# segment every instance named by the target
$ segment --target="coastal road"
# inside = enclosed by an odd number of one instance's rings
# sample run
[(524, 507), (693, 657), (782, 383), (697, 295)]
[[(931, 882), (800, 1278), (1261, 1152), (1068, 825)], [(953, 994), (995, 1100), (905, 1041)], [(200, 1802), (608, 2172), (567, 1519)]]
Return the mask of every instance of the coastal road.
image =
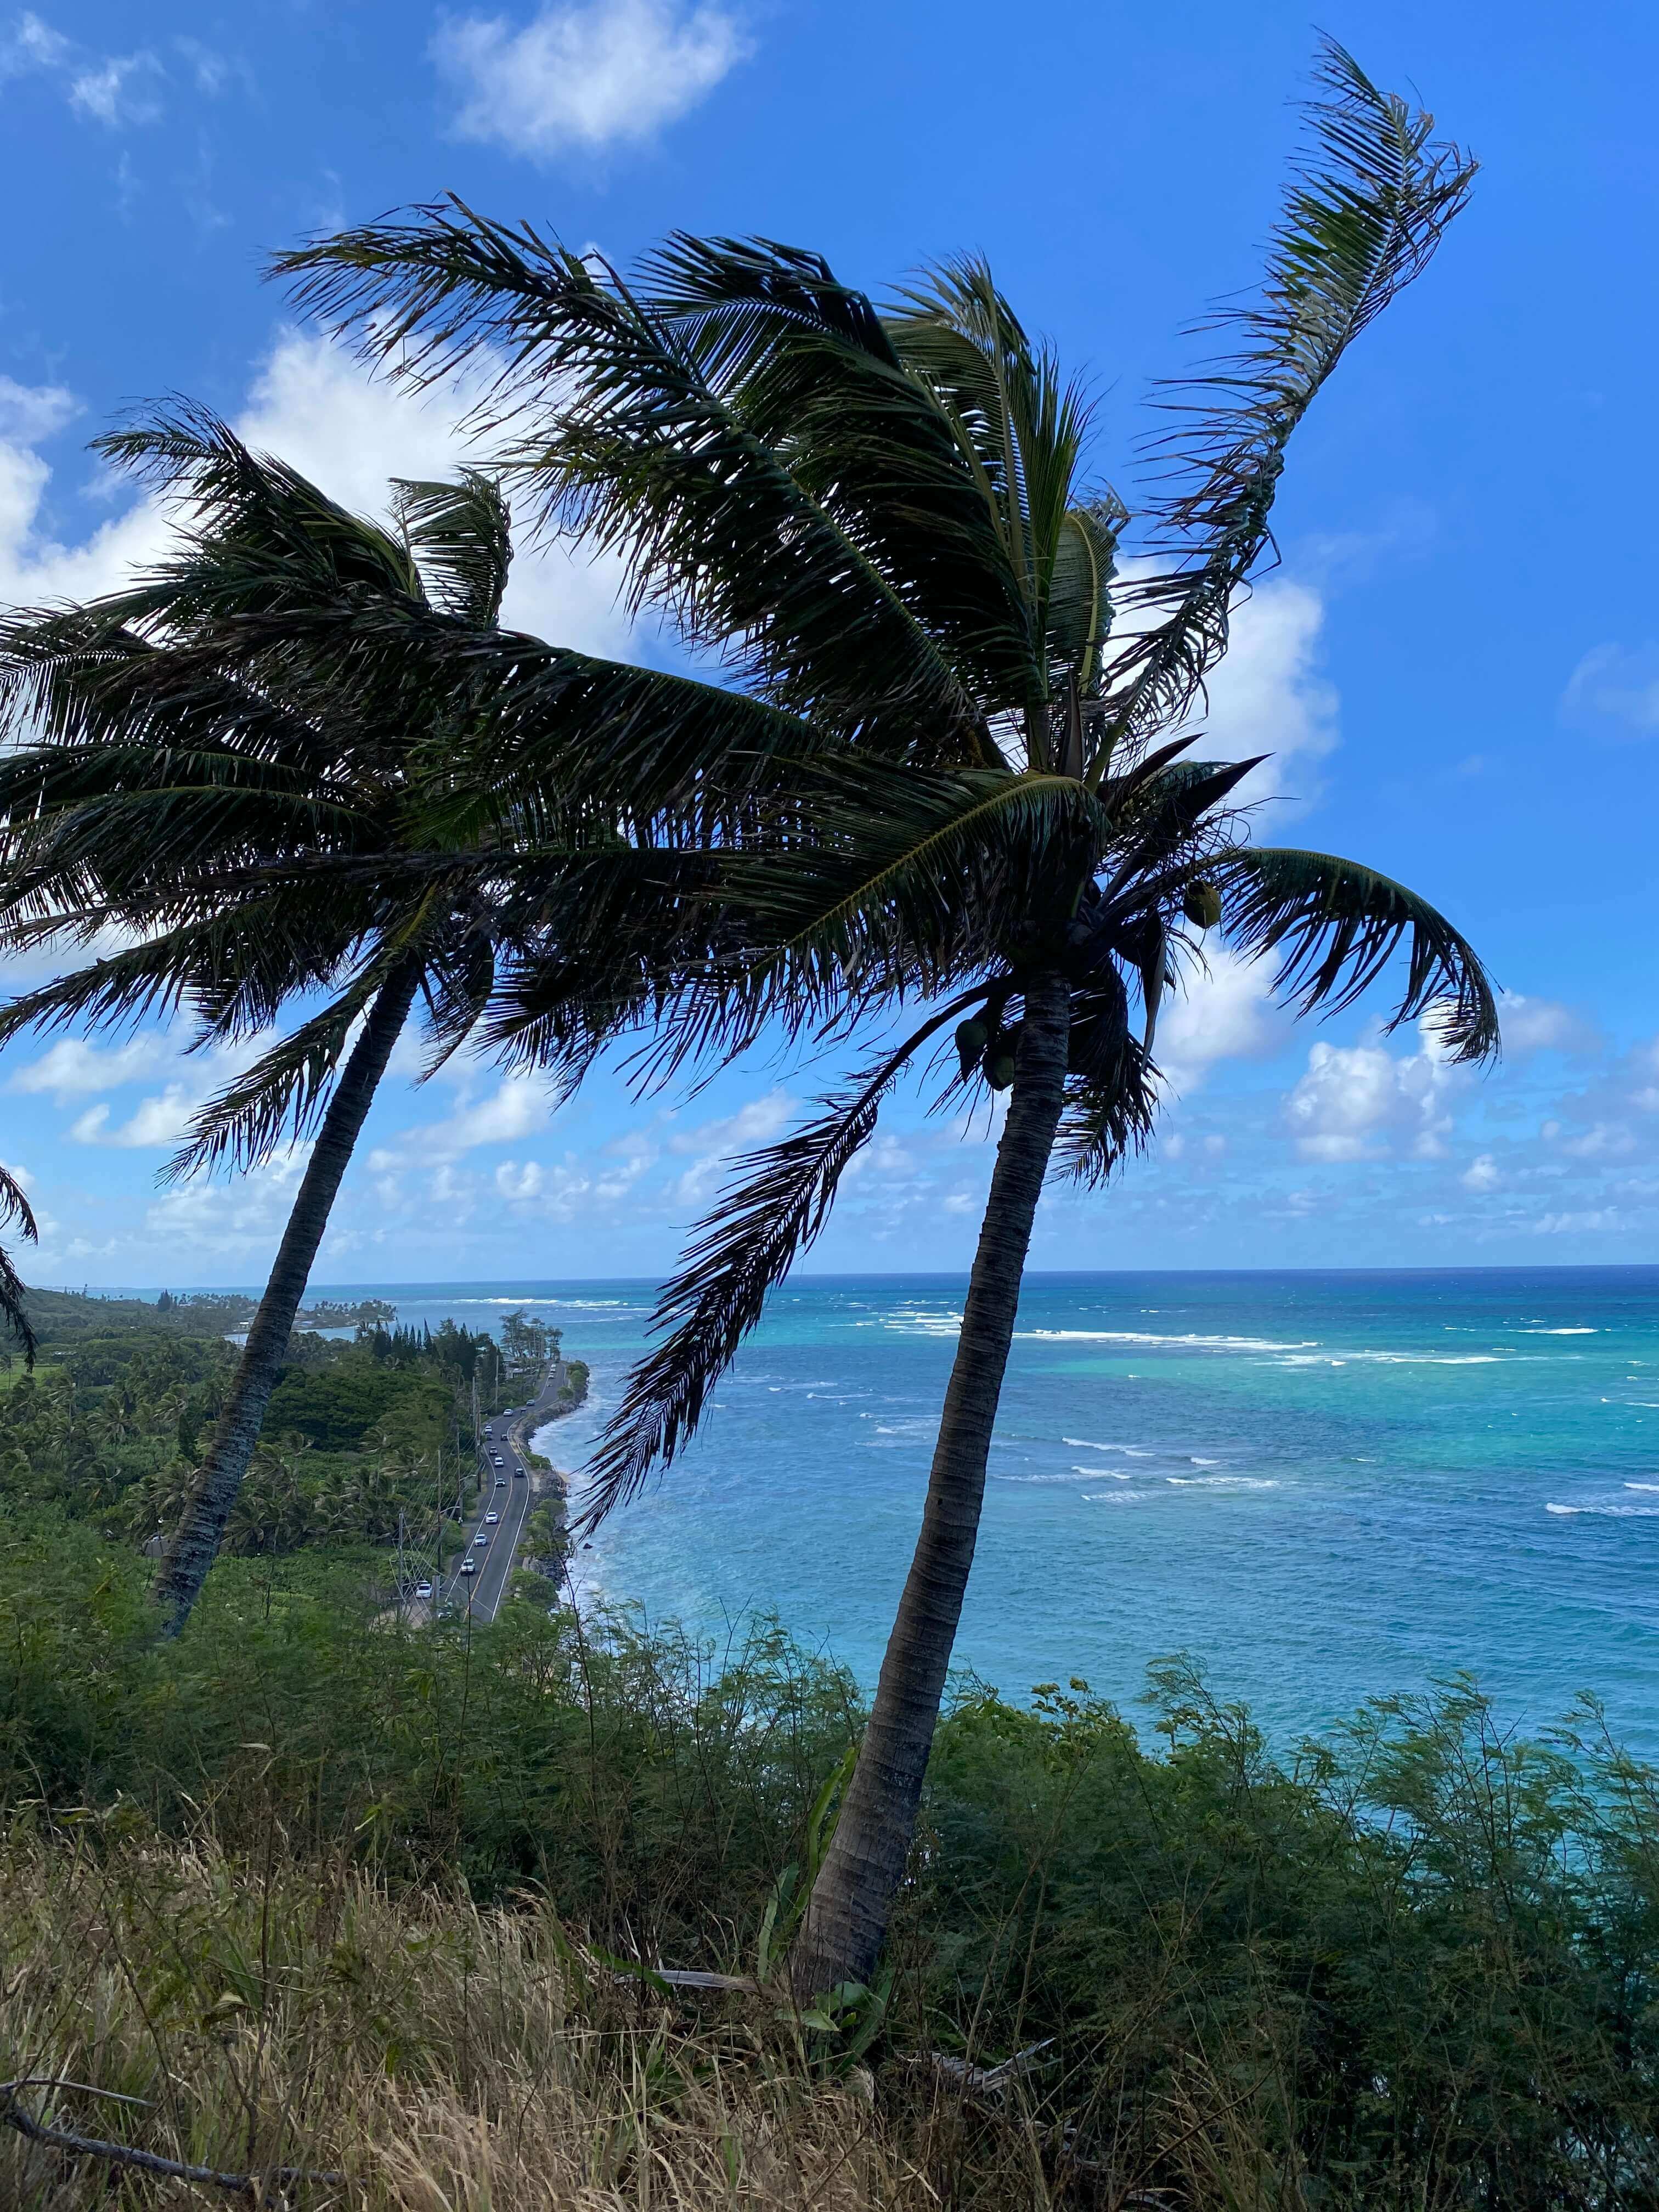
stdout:
[[(522, 1458), (508, 1441), (513, 1409), (507, 1410), (486, 1424), (480, 1451), (480, 1497), (477, 1515), (465, 1528), (468, 1557), (477, 1565), (471, 1576), (457, 1571), (446, 1579), (440, 1594), (441, 1601), (483, 1624), (494, 1621), (502, 1601), (531, 1507), (531, 1484)], [(500, 1514), (498, 1523), (489, 1526), (485, 1516), (492, 1509)], [(477, 1547), (476, 1538), (482, 1534), (489, 1540), (483, 1547)], [(498, 1454), (505, 1463), (498, 1469), (493, 1461)]]

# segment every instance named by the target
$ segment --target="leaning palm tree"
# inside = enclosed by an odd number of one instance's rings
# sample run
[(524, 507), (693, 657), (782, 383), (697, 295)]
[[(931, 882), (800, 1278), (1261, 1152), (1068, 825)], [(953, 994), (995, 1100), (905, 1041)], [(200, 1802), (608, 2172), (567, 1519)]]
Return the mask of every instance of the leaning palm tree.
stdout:
[[(26, 1365), (33, 1367), (38, 1342), (26, 1308), (27, 1291), (10, 1255), (0, 1247), (0, 1318), (23, 1347)], [(29, 1242), (38, 1242), (38, 1224), (21, 1183), (13, 1173), (0, 1167), (0, 1223), (15, 1222), (20, 1233)]]
[[(491, 224), (452, 202), (283, 256), (305, 304), (359, 333), (364, 351), (419, 382), (484, 357), (500, 375), (480, 419), (511, 434), (501, 462), (552, 520), (623, 557), (636, 605), (657, 606), (787, 723), (762, 743), (707, 751), (702, 787), (716, 832), (680, 889), (709, 905), (702, 959), (659, 978), (653, 1069), (749, 1046), (773, 1024), (831, 1040), (878, 1023), (884, 1047), (809, 1126), (746, 1163), (659, 1304), (660, 1343), (637, 1370), (599, 1454), (595, 1516), (623, 1501), (684, 1443), (769, 1289), (814, 1237), (890, 1088), (936, 1046), (958, 1054), (951, 1083), (1009, 1093), (915, 1553), (858, 1759), (795, 1956), (799, 1988), (869, 1979), (905, 1863), (977, 1532), (988, 1447), (1035, 1211), (1052, 1161), (1097, 1180), (1149, 1134), (1156, 1108), (1155, 1018), (1212, 930), (1248, 954), (1275, 957), (1277, 988), (1306, 1012), (1350, 1006), (1403, 947), (1408, 963), (1394, 1020), (1432, 1017), (1452, 1057), (1477, 1060), (1497, 1042), (1492, 991), (1464, 938), (1413, 893), (1356, 862), (1254, 846), (1233, 798), (1249, 763), (1194, 761), (1193, 720), (1241, 591), (1261, 560), (1287, 441), (1348, 345), (1422, 269), (1466, 198), (1473, 168), (1414, 112), (1328, 46), (1307, 161), (1295, 173), (1258, 299), (1218, 319), (1238, 343), (1176, 407), (1137, 525), (1133, 574), (1116, 573), (1133, 519), (1082, 475), (1089, 410), (975, 263), (946, 266), (880, 312), (813, 255), (760, 241), (675, 240), (628, 282), (532, 229)], [(571, 992), (556, 959), (519, 969), (488, 1022), (495, 1042), (532, 1057), (563, 1037)], [(650, 914), (623, 901), (607, 951), (621, 974), (650, 967)], [(891, 1024), (915, 1000), (927, 1016), (902, 1036)]]
[(15, 616), (0, 635), (0, 715), (20, 741), (0, 768), (0, 804), (7, 825), (0, 932), (9, 945), (84, 942), (114, 926), (137, 940), (14, 1001), (0, 1016), (0, 1036), (37, 1024), (121, 1022), (185, 1002), (195, 1014), (197, 1048), (256, 1037), (296, 1003), (312, 1010), (198, 1115), (171, 1175), (221, 1163), (247, 1169), (308, 1133), (315, 1139), (191, 1500), (173, 1527), (156, 1592), (169, 1627), (182, 1626), (222, 1540), (333, 1202), (391, 1054), (422, 995), (436, 1050), (453, 1049), (489, 994), (495, 940), (476, 848), (458, 869), (468, 803), (433, 771), (453, 729), (480, 711), (478, 685), (434, 673), (432, 659), (503, 648), (496, 620), (510, 553), (505, 505), (485, 477), (398, 486), (391, 529), (349, 515), (282, 464), (254, 455), (204, 412), (185, 410), (99, 441), (106, 453), (144, 471), (190, 510), (191, 526), (158, 571), (92, 606)]
[[(626, 833), (635, 808), (682, 842), (707, 809), (696, 789), (711, 719), (726, 743), (763, 752), (793, 721), (679, 677), (585, 655), (499, 627), (510, 549), (506, 504), (489, 477), (397, 486), (390, 528), (348, 514), (281, 461), (254, 454), (205, 411), (183, 408), (97, 441), (106, 455), (146, 474), (180, 506), (186, 523), (168, 560), (128, 590), (82, 607), (20, 613), (0, 625), (0, 725), (16, 742), (0, 759), (0, 946), (86, 945), (112, 929), (134, 940), (0, 1009), (0, 1042), (38, 1024), (117, 1025), (184, 1006), (195, 1020), (194, 1048), (246, 1044), (297, 1008), (304, 1017), (201, 1111), (168, 1174), (257, 1166), (295, 1139), (315, 1139), (189, 1508), (173, 1528), (155, 1592), (168, 1630), (183, 1626), (221, 1544), (337, 1194), (392, 1052), (422, 1000), (431, 1065), (460, 1048), (491, 999), (502, 963), (533, 963), (546, 1003), (538, 1056), (573, 1082), (610, 1034), (653, 995), (684, 915), (678, 885), (638, 866)], [(590, 963), (577, 950), (588, 932), (607, 945), (649, 946)]]

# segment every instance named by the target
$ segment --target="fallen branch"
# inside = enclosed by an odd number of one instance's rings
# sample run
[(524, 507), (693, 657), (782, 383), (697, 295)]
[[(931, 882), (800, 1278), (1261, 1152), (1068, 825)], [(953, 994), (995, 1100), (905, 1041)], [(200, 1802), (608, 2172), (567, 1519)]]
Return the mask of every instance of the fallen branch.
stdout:
[[(288, 2167), (276, 2168), (267, 2174), (238, 2173), (177, 2161), (137, 2147), (107, 2142), (46, 2125), (32, 2118), (20, 2105), (15, 2091), (27, 2086), (82, 2087), (85, 2085), (35, 2083), (23, 2081), (0, 2085), (0, 2120), (32, 2142), (73, 2155), (93, 2156), (163, 2178), (183, 2179), (217, 2188), (230, 2195), (251, 2195), (256, 2191), (302, 2183), (338, 2186), (345, 2182), (343, 2173)], [(120, 2101), (138, 2102), (142, 2100), (120, 2098)]]
[(1013, 2078), (1036, 2063), (1040, 2054), (1052, 2046), (1052, 2038), (1031, 2045), (991, 2068), (982, 2068), (953, 2055), (935, 2051), (921, 2060), (961, 2085), (964, 2090), (973, 2094), (1000, 2094)]

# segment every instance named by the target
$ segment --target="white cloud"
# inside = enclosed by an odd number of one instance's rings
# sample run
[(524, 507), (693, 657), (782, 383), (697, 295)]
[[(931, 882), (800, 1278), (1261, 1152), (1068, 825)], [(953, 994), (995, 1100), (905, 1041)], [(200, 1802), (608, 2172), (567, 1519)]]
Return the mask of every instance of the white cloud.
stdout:
[(790, 1095), (777, 1089), (748, 1103), (731, 1115), (701, 1124), (694, 1129), (670, 1135), (668, 1149), (678, 1153), (722, 1154), (747, 1149), (777, 1134), (788, 1121), (794, 1103)]
[[(446, 1120), (408, 1131), (398, 1140), (403, 1152), (423, 1161), (451, 1161), (472, 1150), (489, 1146), (516, 1142), (545, 1127), (550, 1116), (551, 1093), (546, 1081), (534, 1075), (507, 1077), (494, 1093), (477, 1100), (465, 1099)], [(377, 1152), (370, 1164), (378, 1164), (385, 1156)]]
[(592, 1194), (605, 1195), (603, 1185), (595, 1187), (587, 1173), (568, 1158), (562, 1163), (505, 1161), (495, 1170), (494, 1183), (497, 1196), (520, 1213), (562, 1224), (575, 1218)]
[(1228, 651), (1208, 680), (1208, 705), (1194, 718), (1205, 735), (1197, 750), (1206, 757), (1236, 759), (1265, 752), (1272, 757), (1238, 788), (1243, 799), (1286, 799), (1304, 805), (1316, 794), (1320, 781), (1313, 768), (1337, 744), (1337, 693), (1319, 672), (1319, 642), (1325, 614), (1322, 595), (1307, 584), (1282, 578), (1261, 585), (1233, 611)]
[(1659, 646), (1650, 643), (1632, 649), (1610, 641), (1599, 644), (1586, 653), (1573, 671), (1561, 698), (1563, 719), (1577, 726), (1608, 721), (1641, 736), (1659, 730)]
[(159, 120), (162, 107), (155, 91), (156, 80), (165, 74), (155, 57), (146, 50), (122, 57), (110, 57), (75, 76), (68, 94), (71, 108), (112, 130)]
[(104, 1102), (89, 1108), (72, 1125), (68, 1134), (76, 1142), (129, 1149), (177, 1146), (185, 1136), (191, 1118), (201, 1102), (198, 1095), (180, 1084), (169, 1084), (162, 1092), (143, 1100), (129, 1120), (115, 1128), (109, 1127), (110, 1108)]
[(209, 98), (216, 98), (234, 78), (251, 79), (246, 64), (234, 62), (195, 38), (180, 36), (173, 38), (173, 47), (189, 66), (196, 89)]
[(682, 0), (587, 0), (587, 4), (546, 7), (516, 32), (501, 17), (467, 16), (444, 23), (432, 43), (438, 70), (463, 96), (454, 126), (459, 137), (501, 144), (513, 152), (543, 161), (572, 149), (593, 152), (615, 143), (642, 142), (689, 112), (753, 50), (734, 15), (714, 4), (686, 8)]
[(1176, 1096), (1188, 1096), (1198, 1088), (1216, 1062), (1229, 1058), (1261, 1058), (1283, 1043), (1290, 1019), (1273, 1006), (1268, 993), (1273, 970), (1268, 963), (1248, 962), (1224, 949), (1210, 956), (1208, 974), (1194, 974), (1185, 991), (1165, 1000), (1154, 1039), (1154, 1058), (1170, 1089)]
[(699, 1155), (676, 1182), (673, 1194), (682, 1206), (694, 1206), (705, 1203), (735, 1156), (754, 1150), (777, 1136), (790, 1119), (794, 1103), (787, 1093), (775, 1090), (749, 1103), (731, 1115), (671, 1135), (667, 1142), (671, 1152)]
[[(355, 511), (382, 512), (390, 478), (451, 472), (472, 451), (461, 438), (460, 421), (480, 386), (476, 382), (422, 396), (372, 380), (335, 344), (289, 331), (279, 334), (256, 372), (235, 428), (252, 446), (282, 456)], [(158, 501), (141, 498), (75, 545), (62, 544), (40, 529), (40, 517), (52, 470), (35, 447), (61, 428), (76, 409), (72, 396), (56, 386), (25, 387), (0, 379), (0, 604), (33, 605), (59, 599), (82, 599), (118, 589), (160, 556), (167, 541), (169, 520)], [(630, 629), (618, 600), (619, 567), (611, 560), (591, 562), (550, 547), (519, 558), (503, 606), (507, 623), (580, 649), (612, 654), (625, 650)]]
[(1377, 1044), (1344, 1048), (1317, 1042), (1310, 1049), (1307, 1071), (1287, 1097), (1285, 1113), (1302, 1158), (1335, 1163), (1382, 1157), (1392, 1150), (1395, 1139), (1408, 1139), (1412, 1157), (1431, 1159), (1443, 1155), (1451, 1120), (1445, 1109), (1447, 1092), (1460, 1079), (1435, 1050), (1432, 1032), (1426, 1023), (1420, 1031), (1422, 1050), (1399, 1059)]
[(1501, 1179), (1494, 1156), (1487, 1153), (1477, 1156), (1461, 1177), (1463, 1186), (1473, 1192), (1480, 1193), (1488, 1192), (1497, 1188)]
[(1582, 1133), (1562, 1142), (1561, 1149), (1571, 1157), (1590, 1159), (1626, 1156), (1635, 1149), (1635, 1139), (1629, 1131), (1618, 1124), (1597, 1122)]
[(70, 42), (32, 11), (24, 11), (0, 42), (0, 82), (38, 70), (47, 70), (66, 65), (70, 52)]
[(27, 444), (57, 434), (79, 410), (78, 404), (66, 388), (52, 386), (32, 387), (21, 385), (8, 377), (0, 376), (0, 436)]
[(544, 1171), (540, 1164), (532, 1161), (521, 1164), (508, 1160), (498, 1165), (495, 1176), (495, 1187), (502, 1197), (510, 1200), (526, 1200), (538, 1196), (544, 1185)]
[(1534, 1232), (1541, 1235), (1561, 1235), (1603, 1232), (1621, 1230), (1627, 1225), (1618, 1210), (1610, 1206), (1575, 1211), (1566, 1211), (1547, 1213), (1533, 1224)]
[(171, 1054), (162, 1037), (147, 1033), (114, 1048), (100, 1048), (78, 1037), (59, 1040), (40, 1059), (21, 1068), (12, 1077), (7, 1088), (25, 1094), (51, 1093), (60, 1105), (72, 1096), (107, 1091), (139, 1079)]
[[(165, 1255), (164, 1271), (181, 1275), (179, 1261), (187, 1255), (245, 1263), (248, 1274), (263, 1271), (292, 1206), (295, 1185), (302, 1173), (310, 1150), (302, 1146), (251, 1174), (228, 1182), (197, 1182), (168, 1192), (149, 1205), (144, 1219), (144, 1253), (153, 1265), (157, 1254)], [(324, 1247), (325, 1258), (335, 1237), (332, 1231)]]
[[(1182, 732), (1194, 736), (1194, 757), (1223, 761), (1270, 756), (1236, 788), (1240, 804), (1279, 802), (1282, 811), (1298, 811), (1317, 795), (1321, 785), (1316, 765), (1337, 744), (1338, 694), (1320, 670), (1320, 642), (1325, 617), (1323, 596), (1311, 584), (1279, 576), (1239, 597), (1231, 609), (1228, 650), (1214, 669)], [(1152, 620), (1152, 611), (1129, 608), (1121, 613), (1115, 635), (1121, 642)], [(1129, 562), (1122, 572), (1130, 583), (1151, 572), (1146, 562)]]
[(1543, 1050), (1585, 1051), (1593, 1049), (1601, 1040), (1595, 1025), (1581, 1014), (1561, 1003), (1516, 994), (1505, 995), (1500, 1008), (1500, 1025), (1504, 1051), (1512, 1058)]

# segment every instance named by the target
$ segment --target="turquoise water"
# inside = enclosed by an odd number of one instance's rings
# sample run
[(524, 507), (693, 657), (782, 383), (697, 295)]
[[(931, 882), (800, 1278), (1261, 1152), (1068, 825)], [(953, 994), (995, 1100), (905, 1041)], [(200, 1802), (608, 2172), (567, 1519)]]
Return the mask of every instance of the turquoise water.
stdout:
[[(1457, 1668), (1474, 1671), (1511, 1720), (1540, 1724), (1591, 1688), (1632, 1747), (1659, 1753), (1659, 1268), (1435, 1273), (1041, 1274), (1028, 1278), (994, 1443), (983, 1528), (957, 1657), (1011, 1696), (1074, 1673), (1127, 1705), (1140, 1692), (1148, 1661), (1182, 1650), (1203, 1659), (1219, 1692), (1245, 1699), (1279, 1736)], [(746, 1611), (768, 1608), (872, 1680), (913, 1542), (963, 1294), (959, 1279), (891, 1277), (801, 1279), (777, 1295), (683, 1462), (605, 1528), (580, 1565), (589, 1586), (722, 1637)], [(593, 1409), (547, 1432), (549, 1452), (576, 1467), (645, 1336), (650, 1287), (587, 1283), (389, 1290), (405, 1320), (480, 1319), (520, 1301), (563, 1326), (568, 1352), (593, 1368)]]

